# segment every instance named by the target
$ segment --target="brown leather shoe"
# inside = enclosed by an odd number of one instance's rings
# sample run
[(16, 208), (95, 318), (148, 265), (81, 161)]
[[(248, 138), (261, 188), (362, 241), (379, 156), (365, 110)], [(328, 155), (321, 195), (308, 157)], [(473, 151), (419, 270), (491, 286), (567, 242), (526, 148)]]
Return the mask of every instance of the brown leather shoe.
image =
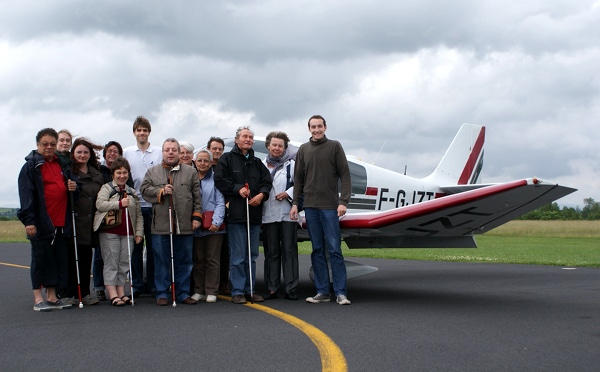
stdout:
[(183, 302), (184, 304), (193, 305), (197, 304), (197, 301), (190, 297), (187, 297), (187, 298), (183, 300)]
[(236, 295), (232, 297), (231, 301), (236, 304), (245, 304), (247, 302), (243, 295)]
[(158, 298), (157, 301), (157, 305), (160, 306), (167, 306), (168, 304), (168, 300), (165, 298)]
[(264, 298), (262, 296), (255, 293), (251, 296), (248, 294), (245, 295), (245, 299), (248, 301), (253, 302), (263, 302), (264, 300)]

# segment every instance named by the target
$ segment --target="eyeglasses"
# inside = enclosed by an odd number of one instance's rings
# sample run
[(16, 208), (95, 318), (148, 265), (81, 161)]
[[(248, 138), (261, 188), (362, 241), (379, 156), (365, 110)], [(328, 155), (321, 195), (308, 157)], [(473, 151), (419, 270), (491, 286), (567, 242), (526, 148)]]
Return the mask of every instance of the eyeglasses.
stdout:
[(46, 142), (42, 142), (44, 143), (39, 143), (37, 144), (43, 148), (50, 147), (57, 147), (57, 143), (56, 142), (52, 142), (48, 143)]
[(106, 153), (109, 154), (119, 154), (119, 151), (117, 150), (107, 150)]
[(198, 159), (197, 158), (196, 163), (210, 163), (210, 160), (202, 159)]

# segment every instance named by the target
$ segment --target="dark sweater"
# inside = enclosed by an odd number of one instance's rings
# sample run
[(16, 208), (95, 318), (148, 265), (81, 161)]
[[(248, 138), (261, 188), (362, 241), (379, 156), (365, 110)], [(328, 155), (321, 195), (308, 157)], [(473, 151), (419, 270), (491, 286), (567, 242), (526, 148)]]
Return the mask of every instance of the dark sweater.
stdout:
[[(345, 153), (340, 143), (334, 140), (330, 140), (326, 137), (320, 141), (315, 141), (311, 139), (300, 147), (296, 156), (294, 184), (294, 199), (293, 204), (297, 205), (299, 196), (304, 194), (304, 208), (335, 209), (340, 205), (348, 206), (351, 195), (351, 177)], [(338, 183), (341, 179), (341, 190), (338, 190)]]

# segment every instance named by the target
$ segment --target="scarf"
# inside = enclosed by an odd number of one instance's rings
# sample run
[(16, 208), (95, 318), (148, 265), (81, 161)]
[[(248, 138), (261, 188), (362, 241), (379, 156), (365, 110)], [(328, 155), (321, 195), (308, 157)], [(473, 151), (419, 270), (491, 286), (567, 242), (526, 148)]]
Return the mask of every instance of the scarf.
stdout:
[(291, 159), (295, 159), (298, 148), (292, 145), (288, 145), (287, 149), (281, 157), (273, 157), (269, 154), (267, 155), (266, 160), (267, 164), (274, 167), (270, 172), (273, 179), (277, 171), (283, 168), (283, 166), (287, 161)]

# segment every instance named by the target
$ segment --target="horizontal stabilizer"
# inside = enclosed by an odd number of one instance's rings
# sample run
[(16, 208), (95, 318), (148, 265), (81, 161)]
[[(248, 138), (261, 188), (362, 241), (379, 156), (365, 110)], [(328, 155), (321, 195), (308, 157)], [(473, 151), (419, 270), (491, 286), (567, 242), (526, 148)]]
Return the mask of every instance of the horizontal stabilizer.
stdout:
[(492, 229), (575, 191), (575, 189), (535, 179), (526, 179), (492, 185), (420, 203), (385, 211), (352, 213), (339, 220), (342, 236), (351, 248), (371, 248), (448, 247), (474, 247), (472, 235), (486, 232)]

